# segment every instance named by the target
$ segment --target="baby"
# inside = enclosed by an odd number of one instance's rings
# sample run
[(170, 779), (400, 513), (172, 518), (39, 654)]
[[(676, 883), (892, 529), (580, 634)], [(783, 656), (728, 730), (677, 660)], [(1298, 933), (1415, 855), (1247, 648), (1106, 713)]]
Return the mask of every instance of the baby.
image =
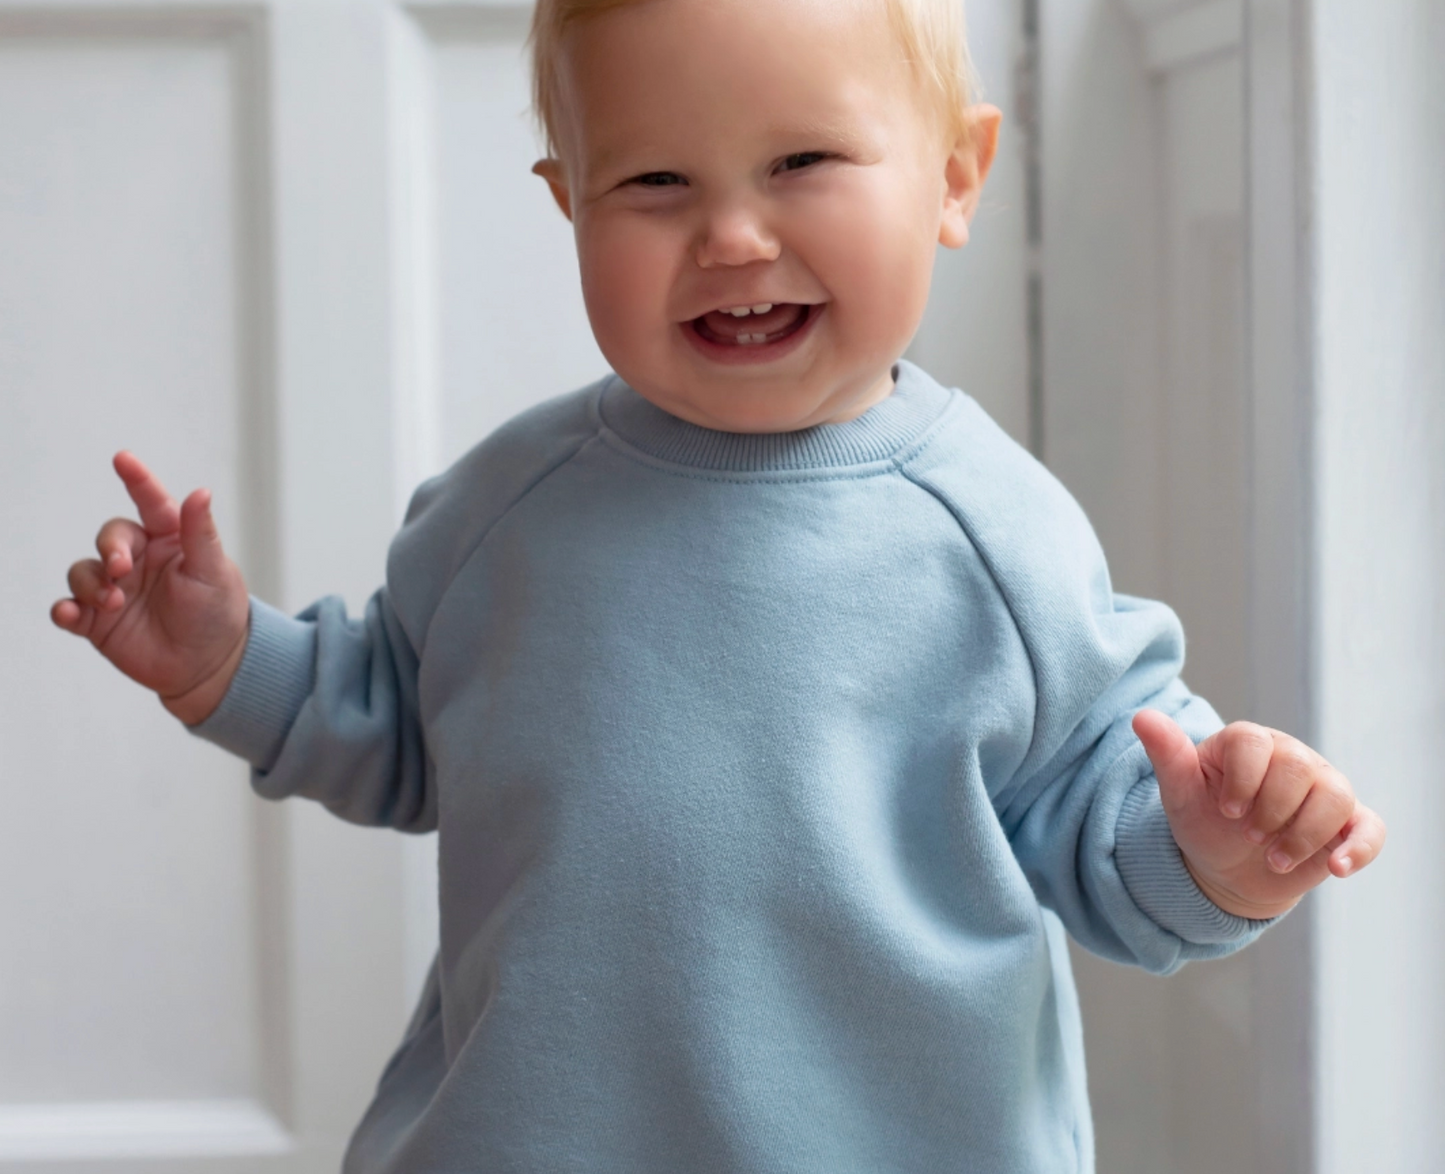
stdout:
[(1179, 681), (1183, 634), (1166, 606), (1114, 594), (1090, 526), (1068, 494), (969, 400), (900, 359), (923, 314), (936, 246), (962, 247), (995, 149), (999, 111), (971, 102), (958, 0), (541, 0), (535, 22), (536, 95), (551, 153), (535, 167), (574, 226), (589, 319), (614, 375), (522, 414), (418, 491), (390, 554), (387, 582), (357, 619), (328, 597), (293, 620), (252, 599), (216, 536), (204, 489), (177, 506), (135, 456), (115, 458), (141, 519), (108, 522), (52, 617), (93, 644), (198, 733), (248, 758), (263, 796), (307, 795), (346, 820), (439, 834), (441, 945), (421, 1002), (348, 1151), (352, 1174), (479, 1171), (777, 1174), (1073, 1172), (1094, 1166), (1080, 1026), (1064, 931), (1098, 954), (1160, 972), (1239, 948), (1326, 878), (1358, 872), (1381, 850), (1385, 827), (1322, 758), (1281, 732), (1220, 720)]

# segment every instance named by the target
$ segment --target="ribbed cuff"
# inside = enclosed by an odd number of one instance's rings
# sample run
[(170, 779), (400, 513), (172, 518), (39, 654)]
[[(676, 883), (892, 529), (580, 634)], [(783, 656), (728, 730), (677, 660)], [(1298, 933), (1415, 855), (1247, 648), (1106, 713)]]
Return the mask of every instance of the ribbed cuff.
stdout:
[(193, 733), (249, 761), (257, 770), (268, 770), (275, 761), (294, 720), (312, 690), (316, 657), (316, 624), (294, 619), (252, 596), (248, 642), (236, 675), (220, 705), (204, 722), (187, 728)]
[(1124, 800), (1117, 825), (1115, 859), (1124, 885), (1139, 908), (1155, 923), (1184, 940), (1197, 945), (1229, 944), (1271, 925), (1273, 920), (1257, 921), (1236, 916), (1215, 905), (1198, 886), (1188, 871), (1164, 813), (1155, 777), (1151, 774), (1137, 783)]

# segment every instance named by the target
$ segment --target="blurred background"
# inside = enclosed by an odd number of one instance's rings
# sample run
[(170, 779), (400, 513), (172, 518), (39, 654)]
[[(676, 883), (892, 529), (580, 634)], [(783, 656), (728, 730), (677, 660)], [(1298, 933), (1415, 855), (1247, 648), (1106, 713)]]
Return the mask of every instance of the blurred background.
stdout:
[[(109, 456), (130, 446), (178, 492), (208, 484), (227, 540), (257, 594), (292, 611), (329, 592), (358, 608), (382, 578), (384, 553), (411, 490), (515, 411), (601, 374), (578, 291), (569, 230), (528, 168), (536, 156), (521, 51), (531, 5), (497, 0), (405, 4), (368, 0), (0, 0), (0, 749), (0, 1172), (331, 1172), (405, 1023), (436, 945), (434, 843), (344, 825), (309, 803), (265, 804), (249, 793), (245, 768), (182, 733), (153, 700), (48, 623), (47, 610), (104, 519), (129, 509)], [(1191, 638), (1186, 679), (1229, 719), (1247, 717), (1297, 733), (1331, 757), (1392, 826), (1381, 863), (1348, 884), (1329, 883), (1249, 952), (1159, 980), (1078, 955), (1101, 1171), (1114, 1174), (1445, 1170), (1445, 867), (1434, 837), (1445, 825), (1445, 137), (1445, 3), (1415, 0), (971, 0), (971, 40), (987, 98), (1006, 109), (1004, 147), (968, 249), (941, 257), (930, 312), (910, 357), (973, 395), (1072, 488), (1100, 531), (1118, 590), (1168, 599)]]

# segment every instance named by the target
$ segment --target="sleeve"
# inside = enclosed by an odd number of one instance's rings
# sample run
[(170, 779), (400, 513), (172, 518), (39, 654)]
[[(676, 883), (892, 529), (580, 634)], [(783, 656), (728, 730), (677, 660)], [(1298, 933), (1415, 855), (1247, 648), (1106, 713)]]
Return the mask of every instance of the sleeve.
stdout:
[(276, 799), (297, 795), (316, 800), (339, 817), (354, 823), (420, 833), (436, 828), (436, 799), (422, 739), (417, 696), (418, 657), (383, 587), (370, 599), (361, 618), (349, 618), (339, 597), (326, 597), (293, 619), (253, 597), (247, 647), (237, 674), (217, 711), (191, 731), (252, 763), (254, 789), (265, 798)]
[(988, 788), (1000, 823), (1040, 903), (1056, 912), (1072, 936), (1089, 951), (1166, 974), (1189, 960), (1223, 956), (1249, 943), (1270, 923), (1245, 920), (1214, 906), (1191, 878), (1168, 825), (1151, 765), (1130, 724), (1140, 708), (1155, 708), (1171, 715), (1197, 743), (1223, 725), (1211, 706), (1187, 690), (1179, 676), (1185, 659), (1182, 627), (1168, 606), (1115, 593), (1098, 540), (1082, 511), (1063, 486), (964, 396), (948, 435), (910, 464), (906, 474), (948, 508), (983, 562), (1017, 630), (1023, 651), (1019, 672), (1031, 677), (1032, 729)]
[(276, 799), (297, 795), (314, 799), (348, 822), (420, 833), (436, 830), (437, 808), (434, 774), (425, 746), (418, 694), (418, 675), (432, 617), (461, 565), (478, 548), (491, 526), (546, 477), (596, 436), (595, 402), (612, 377), (537, 405), (497, 429), (443, 473), (418, 487), (388, 554), (387, 585), (373, 595), (359, 618), (350, 618), (341, 599), (327, 596), (294, 619), (252, 598), (248, 644), (238, 673), (217, 711), (192, 731), (250, 761), (254, 786), (261, 796)]
[(1189, 960), (1223, 956), (1251, 942), (1269, 923), (1242, 919), (1213, 905), (1190, 876), (1162, 809), (1156, 776), (1130, 724), (1140, 708), (1155, 708), (1172, 716), (1197, 743), (1223, 725), (1208, 703), (1190, 693), (1178, 676), (1183, 660), (1183, 634), (1173, 612), (1161, 604), (1110, 594), (1101, 609), (1073, 617), (1080, 628), (1093, 627), (1092, 639), (1059, 648), (1046, 635), (1064, 616), (1016, 615), (1034, 669), (1038, 707), (1032, 744), (1023, 765), (996, 798), (996, 807), (1016, 857), (1042, 903), (1056, 912), (1077, 941), (1096, 954), (1166, 974)]

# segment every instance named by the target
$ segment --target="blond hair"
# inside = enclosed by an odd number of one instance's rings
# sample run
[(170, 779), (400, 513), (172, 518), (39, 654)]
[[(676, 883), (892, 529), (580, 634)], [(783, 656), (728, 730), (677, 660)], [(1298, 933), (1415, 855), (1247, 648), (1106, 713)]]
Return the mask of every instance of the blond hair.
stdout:
[[(976, 83), (967, 47), (963, 0), (875, 0), (884, 3), (906, 57), (922, 85), (938, 105), (951, 132), (958, 133), (966, 126), (966, 109), (975, 99)], [(537, 0), (529, 40), (532, 62), (533, 111), (550, 157), (558, 153), (558, 60), (561, 42), (568, 29), (580, 20), (651, 0)]]

